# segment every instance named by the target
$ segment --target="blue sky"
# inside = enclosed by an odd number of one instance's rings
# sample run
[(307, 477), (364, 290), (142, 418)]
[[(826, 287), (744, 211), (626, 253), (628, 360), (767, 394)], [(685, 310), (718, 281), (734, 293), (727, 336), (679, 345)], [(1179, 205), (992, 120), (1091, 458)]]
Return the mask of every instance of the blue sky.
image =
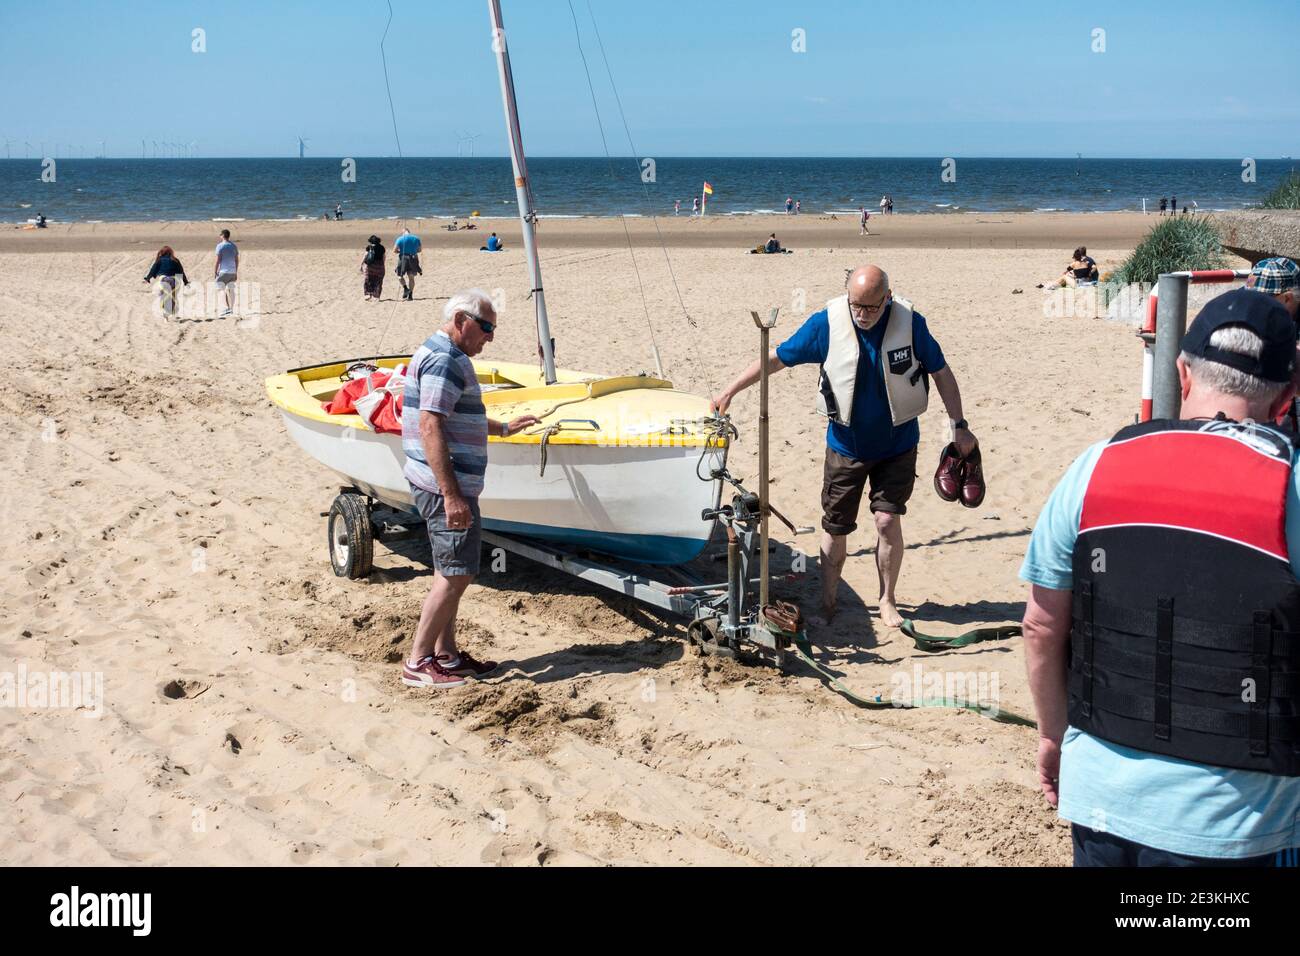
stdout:
[[(612, 150), (629, 153), (586, 10), (594, 11), (640, 156), (1045, 156), (1226, 158), (1300, 156), (1300, 3), (1264, 0), (1242, 7), (1192, 0), (1072, 5), (1010, 2), (788, 0), (573, 0)], [(308, 138), (309, 156), (395, 155), (378, 45), (389, 12), (385, 0), (226, 0), (220, 3), (63, 0), (0, 0), (0, 139), (10, 139), (12, 156), (77, 143), (92, 155), (102, 139), (110, 156), (139, 156), (141, 139), (195, 142), (204, 156), (291, 156), (298, 133)], [(392, 0), (395, 17), (386, 48), (399, 130), (406, 155), (456, 155), (459, 132), (478, 133), (477, 155), (505, 155), (506, 143), (485, 0)], [(531, 155), (601, 155), (602, 149), (567, 0), (502, 0), (528, 150)], [(191, 52), (191, 30), (206, 30), (207, 53)], [(806, 31), (806, 53), (791, 50), (795, 29)], [(1095, 28), (1105, 29), (1105, 52), (1093, 52)]]

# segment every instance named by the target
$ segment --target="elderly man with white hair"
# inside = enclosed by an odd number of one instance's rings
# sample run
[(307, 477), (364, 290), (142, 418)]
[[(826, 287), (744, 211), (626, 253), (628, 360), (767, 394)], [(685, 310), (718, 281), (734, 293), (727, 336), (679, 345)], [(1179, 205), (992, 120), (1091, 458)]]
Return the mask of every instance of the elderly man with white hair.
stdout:
[(1182, 395), (1180, 418), (1130, 425), (1077, 458), (1048, 499), (1034, 529), (1020, 576), (1031, 585), (1023, 626), (1027, 667), (1039, 725), (1038, 768), (1042, 792), (1072, 826), (1075, 866), (1296, 866), (1300, 849), (1300, 590), (1300, 493), (1295, 438), (1270, 425), (1294, 394), (1295, 329), (1283, 303), (1241, 288), (1207, 302), (1186, 334), (1177, 363)]
[[(766, 356), (769, 373), (800, 364), (821, 364), (817, 408), (828, 420), (822, 495), (822, 615), (810, 618), (814, 624), (828, 624), (835, 613), (838, 587), (847, 553), (847, 536), (855, 531), (863, 493), (867, 489), (877, 535), (876, 549), (880, 620), (895, 628), (905, 621), (897, 609), (895, 592), (904, 552), (901, 520), (914, 487), (919, 436), (918, 418), (927, 407), (931, 377), (954, 426), (954, 446), (944, 460), (961, 464), (961, 472), (936, 475), (936, 489), (942, 498), (976, 508), (983, 500), (984, 487), (977, 443), (964, 418), (958, 383), (920, 313), (907, 300), (893, 296), (887, 275), (876, 266), (862, 266), (847, 277), (847, 293), (829, 301), (826, 308), (812, 314), (794, 334)], [(712, 401), (715, 409), (724, 414), (736, 395), (759, 380), (761, 367), (757, 359)]]
[(496, 668), (496, 662), (476, 660), (469, 652), (456, 647), (455, 622), (461, 597), (480, 569), (481, 517), (478, 500), (484, 484), (489, 435), (508, 437), (539, 421), (529, 414), (505, 422), (488, 419), (472, 359), (493, 339), (499, 321), (489, 294), (477, 288), (452, 295), (444, 308), (444, 325), (421, 345), (412, 356), (403, 397), (402, 431), (406, 462), (404, 471), (416, 505), (427, 526), (435, 569), (433, 584), (423, 605), (410, 657), (403, 666), (402, 682), (409, 686), (443, 689), (464, 684), (467, 678), (481, 678)]

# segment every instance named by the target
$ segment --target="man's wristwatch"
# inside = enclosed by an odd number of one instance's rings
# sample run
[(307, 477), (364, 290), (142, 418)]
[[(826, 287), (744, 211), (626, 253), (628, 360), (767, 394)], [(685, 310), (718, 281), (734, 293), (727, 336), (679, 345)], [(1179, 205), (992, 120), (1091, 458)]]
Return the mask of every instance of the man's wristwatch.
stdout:
[(952, 422), (952, 425), (954, 432), (958, 430), (969, 430), (967, 421), (965, 418)]

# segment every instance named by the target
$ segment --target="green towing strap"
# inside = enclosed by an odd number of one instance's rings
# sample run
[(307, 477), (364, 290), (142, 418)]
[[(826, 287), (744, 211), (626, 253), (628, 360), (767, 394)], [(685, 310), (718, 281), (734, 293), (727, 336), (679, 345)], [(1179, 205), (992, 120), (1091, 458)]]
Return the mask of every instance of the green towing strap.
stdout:
[[(916, 702), (898, 702), (883, 699), (882, 694), (872, 698), (860, 697), (849, 689), (841, 680), (813, 659), (811, 646), (804, 632), (789, 636), (798, 656), (824, 679), (829, 687), (859, 707), (870, 709), (914, 709), (922, 707), (943, 707), (968, 710), (995, 721), (1036, 728), (1036, 722), (1030, 719), (1006, 710), (982, 707), (976, 703), (927, 699)], [(986, 627), (985, 631), (1006, 630)]]
[(914, 622), (906, 618), (899, 629), (913, 640), (918, 649), (928, 652), (935, 652), (962, 647), (983, 641), (1004, 639), (1020, 635), (1022, 631), (1020, 625), (1011, 625), (977, 628), (954, 637), (940, 637), (923, 634), (917, 630)]

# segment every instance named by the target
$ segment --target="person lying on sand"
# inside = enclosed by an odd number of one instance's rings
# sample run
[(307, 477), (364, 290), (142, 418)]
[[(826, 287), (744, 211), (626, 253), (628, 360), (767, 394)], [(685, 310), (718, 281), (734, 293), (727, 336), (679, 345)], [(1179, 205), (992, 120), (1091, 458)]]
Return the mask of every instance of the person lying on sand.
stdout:
[[(828, 624), (835, 613), (838, 587), (847, 552), (847, 537), (856, 530), (862, 496), (867, 490), (877, 535), (876, 560), (880, 587), (879, 606), (881, 621), (893, 628), (904, 623), (896, 605), (895, 590), (904, 553), (901, 519), (913, 490), (920, 433), (917, 420), (929, 399), (925, 375), (932, 377), (953, 425), (956, 452), (968, 459), (978, 445), (965, 420), (957, 381), (923, 317), (904, 300), (894, 300), (887, 275), (876, 266), (861, 266), (848, 276), (847, 292), (808, 317), (801, 327), (766, 357), (769, 374), (799, 364), (819, 364), (824, 368), (817, 409), (829, 418), (821, 500), (823, 509), (821, 555), (823, 605), (821, 618), (810, 618), (811, 624)], [(725, 413), (736, 395), (760, 379), (760, 365), (757, 359), (710, 403), (715, 411)], [(880, 357), (887, 333), (893, 342), (888, 357)], [(966, 479), (982, 482), (982, 476), (967, 469)]]

